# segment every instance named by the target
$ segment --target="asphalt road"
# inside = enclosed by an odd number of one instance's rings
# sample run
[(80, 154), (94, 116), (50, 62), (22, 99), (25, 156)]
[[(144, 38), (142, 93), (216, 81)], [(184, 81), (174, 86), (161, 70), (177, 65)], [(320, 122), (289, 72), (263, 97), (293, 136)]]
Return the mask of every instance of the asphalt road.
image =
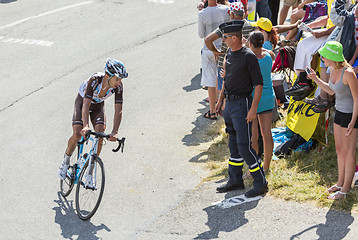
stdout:
[[(231, 202), (230, 198), (243, 193), (215, 194), (216, 182), (201, 184), (202, 180), (209, 173), (200, 163), (206, 156), (202, 153), (210, 144), (211, 136), (207, 134), (215, 123), (200, 117), (208, 108), (202, 99), (207, 95), (200, 87), (200, 51), (202, 43), (197, 34), (197, 17), (196, 2), (189, 0), (98, 0), (93, 1), (67, 0), (54, 1), (36, 0), (0, 0), (0, 51), (1, 73), (0, 129), (1, 133), (0, 148), (0, 188), (3, 194), (0, 198), (0, 239), (202, 239), (356, 239), (358, 231), (355, 215), (339, 213), (306, 205), (285, 202), (268, 196), (259, 200), (238, 205), (240, 199)], [(101, 154), (106, 169), (106, 188), (99, 210), (90, 221), (83, 222), (77, 217), (74, 207), (74, 192), (66, 200), (60, 196), (57, 170), (61, 162), (68, 138), (71, 134), (71, 121), (73, 104), (80, 83), (93, 73), (103, 70), (103, 65), (107, 57), (113, 57), (124, 61), (130, 76), (124, 80), (124, 107), (120, 135), (127, 138), (124, 153), (112, 153), (113, 144), (108, 141)], [(112, 128), (113, 102), (110, 98), (106, 103), (108, 130)], [(235, 203), (226, 209), (215, 203), (224, 201)]]

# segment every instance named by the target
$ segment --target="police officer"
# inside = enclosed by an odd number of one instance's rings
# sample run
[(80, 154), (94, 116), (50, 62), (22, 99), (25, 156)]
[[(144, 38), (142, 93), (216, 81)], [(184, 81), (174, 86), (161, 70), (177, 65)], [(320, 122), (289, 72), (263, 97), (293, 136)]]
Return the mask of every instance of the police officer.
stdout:
[[(267, 183), (261, 161), (254, 150), (251, 145), (251, 130), (252, 120), (256, 118), (258, 104), (262, 93), (263, 85), (263, 79), (260, 70), (257, 58), (251, 50), (243, 45), (242, 38), (242, 33), (243, 21), (231, 21), (220, 25), (220, 28), (223, 33), (223, 39), (229, 48), (225, 61), (225, 68), (224, 87), (221, 92), (220, 97), (216, 106), (216, 112), (221, 115), (223, 114), (227, 131), (229, 135), (229, 148), (230, 152), (229, 165), (229, 181), (225, 184), (217, 188), (217, 192), (226, 192), (245, 188), (242, 177), (243, 173), (242, 169), (244, 161), (248, 164), (250, 172), (253, 178), (253, 188), (245, 193), (245, 197), (254, 197), (268, 192)], [(221, 112), (223, 104), (224, 98), (226, 99), (225, 110)], [(255, 89), (254, 97), (251, 96), (254, 87)]]

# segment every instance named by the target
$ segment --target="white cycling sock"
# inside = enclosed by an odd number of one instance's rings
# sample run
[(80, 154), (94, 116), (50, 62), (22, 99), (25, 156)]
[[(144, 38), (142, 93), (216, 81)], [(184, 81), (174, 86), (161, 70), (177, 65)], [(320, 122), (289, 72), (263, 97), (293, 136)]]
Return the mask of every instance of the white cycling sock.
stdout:
[(65, 155), (63, 161), (64, 166), (65, 165), (69, 165), (70, 163), (70, 157), (72, 156), (70, 156), (65, 153)]

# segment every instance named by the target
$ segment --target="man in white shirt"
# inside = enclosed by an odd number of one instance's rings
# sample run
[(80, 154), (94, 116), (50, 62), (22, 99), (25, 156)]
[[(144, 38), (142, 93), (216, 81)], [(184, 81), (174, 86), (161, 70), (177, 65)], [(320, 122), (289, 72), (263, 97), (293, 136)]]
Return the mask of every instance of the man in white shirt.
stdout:
[[(201, 85), (208, 88), (210, 110), (204, 114), (204, 117), (213, 120), (217, 119), (215, 111), (215, 103), (217, 99), (217, 94), (216, 90), (217, 84), (217, 65), (215, 57), (213, 53), (207, 47), (204, 42), (201, 61), (202, 67), (202, 72)], [(229, 20), (229, 7), (225, 5), (217, 4), (216, 0), (208, 0), (208, 6), (198, 13), (198, 31), (199, 37), (203, 39), (213, 31), (221, 24)], [(219, 50), (222, 43), (222, 39), (217, 39), (214, 44)]]

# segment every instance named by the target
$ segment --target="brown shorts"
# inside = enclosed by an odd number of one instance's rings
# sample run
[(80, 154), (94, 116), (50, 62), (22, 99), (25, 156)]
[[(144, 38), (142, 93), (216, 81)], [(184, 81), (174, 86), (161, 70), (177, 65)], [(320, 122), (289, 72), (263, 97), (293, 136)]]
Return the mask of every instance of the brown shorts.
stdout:
[[(94, 127), (98, 124), (106, 124), (104, 110), (104, 102), (100, 102), (102, 103), (95, 104), (91, 104), (90, 109), (90, 118), (93, 125)], [(77, 125), (83, 125), (82, 116), (82, 114), (83, 98), (78, 94), (75, 101), (73, 116), (72, 121), (72, 126)]]
[(301, 0), (284, 0), (284, 5), (292, 6), (293, 7), (297, 7), (301, 2)]

